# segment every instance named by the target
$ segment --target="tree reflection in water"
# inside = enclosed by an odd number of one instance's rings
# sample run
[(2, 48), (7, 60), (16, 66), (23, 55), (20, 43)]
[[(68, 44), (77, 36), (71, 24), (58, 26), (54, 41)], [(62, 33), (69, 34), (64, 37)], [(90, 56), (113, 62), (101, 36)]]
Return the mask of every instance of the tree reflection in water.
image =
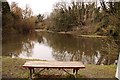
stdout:
[(47, 33), (44, 35), (47, 40), (47, 44), (51, 47), (52, 47), (53, 51), (52, 53), (54, 58), (59, 61), (81, 61), (86, 64), (99, 64), (97, 65), (104, 64), (113, 64), (114, 62), (117, 58), (118, 53), (118, 49), (116, 44), (113, 39), (107, 38), (92, 38), (78, 37), (71, 35), (59, 34), (55, 34)]
[(26, 53), (27, 56), (31, 56), (32, 51), (31, 53), (33, 46), (34, 48), (34, 44), (36, 40), (36, 34), (26, 35), (19, 35), (15, 34), (13, 35), (14, 34), (7, 36), (8, 35), (4, 36), (3, 35), (2, 46), (2, 55), (5, 56), (11, 56), (11, 57), (13, 56), (18, 57), (21, 53), (25, 52), (23, 53)]
[[(81, 61), (85, 64), (96, 64), (98, 65), (103, 64), (110, 65), (108, 64), (113, 64), (118, 57), (119, 47), (114, 40), (115, 39), (109, 38), (92, 38), (82, 37), (78, 37), (74, 35), (64, 34), (51, 33), (43, 32), (37, 32), (37, 33), (29, 35), (17, 35), (3, 36), (2, 44), (2, 52), (3, 56), (9, 56), (14, 57), (12, 56), (19, 57), (20, 54), (25, 53), (26, 56), (28, 57), (32, 57), (33, 54), (39, 55), (41, 58), (43, 55), (43, 52), (45, 57), (46, 56), (51, 56), (51, 53), (54, 59), (58, 61)], [(43, 49), (44, 45), (48, 50), (47, 50), (44, 52), (39, 51), (38, 49), (42, 48), (40, 47), (41, 45)], [(36, 50), (34, 54), (34, 51), (33, 53), (35, 44), (38, 44), (37, 49), (35, 49)], [(50, 52), (46, 53), (48, 51)]]

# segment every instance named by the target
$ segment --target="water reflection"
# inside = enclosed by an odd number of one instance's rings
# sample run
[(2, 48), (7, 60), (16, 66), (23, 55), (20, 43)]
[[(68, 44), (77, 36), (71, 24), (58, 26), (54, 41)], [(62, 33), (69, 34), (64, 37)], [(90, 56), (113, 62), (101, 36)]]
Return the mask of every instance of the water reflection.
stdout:
[[(33, 58), (37, 59), (48, 60), (54, 60), (54, 57), (53, 59), (51, 52), (52, 54), (52, 49), (49, 47), (43, 44), (39, 45), (41, 44), (37, 43), (33, 46), (35, 47), (32, 49), (32, 53), (34, 53), (32, 55), (28, 57), (23, 51), (23, 53), (19, 55), (19, 57), (24, 58), (35, 59)], [(26, 56), (27, 56), (27, 57), (26, 58)]]
[(114, 62), (118, 57), (118, 46), (113, 39), (105, 38), (89, 38), (73, 36), (73, 35), (51, 33), (41, 32), (37, 32), (37, 33), (27, 36), (20, 36), (22, 35), (17, 36), (13, 35), (8, 37), (4, 37), (3, 44), (3, 56), (8, 56), (13, 55), (10, 57), (12, 57), (31, 58), (47, 60), (67, 61), (81, 61), (86, 64), (113, 64)]
[(118, 51), (117, 46), (113, 40), (104, 38), (103, 39), (99, 38), (90, 38), (80, 37), (76, 37), (71, 35), (67, 35), (51, 34), (46, 34), (45, 36), (47, 40), (48, 45), (53, 48), (53, 52), (52, 53), (55, 59), (61, 61), (81, 61), (85, 63), (94, 64), (111, 64), (115, 62), (113, 61), (117, 59), (117, 57)]
[(34, 47), (34, 43), (36, 42), (36, 38), (35, 34), (29, 35), (23, 35), (25, 36), (21, 35), (13, 34), (15, 35), (3, 36), (2, 43), (2, 55), (5, 56), (12, 56), (10, 57), (14, 56), (18, 57), (22, 52), (26, 52), (27, 54), (27, 56), (31, 56), (32, 50)]

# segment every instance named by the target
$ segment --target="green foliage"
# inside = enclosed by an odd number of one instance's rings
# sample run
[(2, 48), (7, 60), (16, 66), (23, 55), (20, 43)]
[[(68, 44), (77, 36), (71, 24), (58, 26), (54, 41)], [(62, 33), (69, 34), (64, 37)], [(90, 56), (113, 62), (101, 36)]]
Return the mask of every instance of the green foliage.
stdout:
[(39, 14), (37, 17), (36, 24), (43, 21), (44, 15)]
[(67, 3), (63, 2), (64, 3), (60, 3), (56, 4), (56, 5), (52, 13), (49, 18), (50, 18), (50, 19), (52, 23), (50, 26), (51, 26), (50, 28), (54, 29), (56, 31), (69, 31), (74, 29), (72, 28), (83, 28), (81, 27), (89, 24), (93, 22), (91, 22), (93, 18), (92, 18), (94, 11), (95, 7), (95, 3), (87, 4), (86, 4), (83, 2), (80, 3), (76, 2), (72, 2), (71, 5), (67, 5)]
[(97, 3), (85, 3), (81, 1), (82, 2), (72, 2), (69, 4), (65, 3), (67, 2), (57, 3), (55, 6), (52, 13), (51, 14), (46, 20), (45, 22), (47, 26), (47, 30), (60, 31), (77, 31), (81, 33), (82, 34), (94, 34), (113, 36), (119, 36), (120, 34), (120, 16), (119, 17), (120, 11), (120, 2), (106, 2), (103, 0), (101, 1), (100, 2), (101, 6), (97, 6), (96, 7)]
[[(119, 17), (120, 11), (120, 5), (119, 7), (120, 3), (120, 2), (112, 2), (104, 3), (106, 2), (101, 2), (101, 4), (102, 10), (98, 12), (100, 13), (98, 18), (101, 19), (97, 22), (96, 33), (98, 34), (105, 35), (114, 36), (112, 37), (119, 36), (120, 36), (120, 21), (119, 23), (120, 19), (120, 15)], [(105, 7), (108, 6), (107, 8)]]
[[(35, 27), (33, 26), (37, 26), (37, 28), (49, 30), (54, 31), (66, 31), (64, 32), (71, 31), (77, 31), (81, 33), (82, 34), (88, 34), (93, 33), (101, 35), (118, 36), (120, 35), (120, 15), (120, 2), (106, 2), (103, 0), (100, 2), (101, 6), (97, 7), (97, 3), (85, 3), (81, 1), (82, 2), (72, 2), (69, 4), (65, 2), (59, 3), (57, 3), (54, 7), (53, 12), (45, 20), (44, 15), (39, 14), (37, 17), (32, 16), (32, 10), (27, 5), (25, 9), (20, 8), (14, 1), (11, 6), (11, 11), (8, 3), (4, 3), (2, 8), (3, 12), (3, 33), (15, 32), (22, 33), (24, 34), (33, 32)], [(9, 23), (8, 21), (9, 19)]]
[(23, 9), (19, 7), (18, 7), (17, 3), (13, 2), (11, 5), (11, 10), (10, 12), (10, 7), (6, 1), (5, 3), (3, 2), (2, 8), (3, 12), (2, 10), (2, 17), (3, 15), (2, 20), (3, 34), (4, 36), (4, 34), (15, 33), (19, 33), (23, 34), (32, 33), (34, 30), (35, 23), (35, 19), (33, 15), (32, 17), (32, 12), (31, 8), (30, 8), (26, 6), (26, 7), (27, 8)]
[(10, 15), (12, 14), (7, 13), (5, 14), (3, 14), (2, 17), (2, 25), (3, 33), (7, 32), (10, 33), (13, 28), (12, 25), (13, 27), (13, 20), (14, 20), (12, 16)]
[(2, 25), (3, 33), (8, 32), (9, 34), (12, 29), (12, 26), (11, 28), (13, 21), (13, 19), (11, 15), (10, 8), (9, 4), (6, 2), (2, 2)]
[(10, 11), (10, 7), (8, 3), (9, 2), (2, 2), (2, 13), (4, 14), (5, 13), (9, 13)]

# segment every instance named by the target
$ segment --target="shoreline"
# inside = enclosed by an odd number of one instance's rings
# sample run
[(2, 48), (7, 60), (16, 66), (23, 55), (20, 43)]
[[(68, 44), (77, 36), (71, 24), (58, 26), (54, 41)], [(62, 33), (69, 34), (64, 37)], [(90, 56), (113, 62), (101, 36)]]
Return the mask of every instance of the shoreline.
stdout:
[(60, 32), (56, 32), (48, 30), (43, 30), (39, 29), (38, 31), (38, 29), (34, 31), (41, 32), (46, 32), (53, 33), (64, 34), (68, 34), (75, 35), (79, 37), (83, 37), (94, 38), (106, 38), (110, 36), (104, 36), (93, 34), (77, 34), (76, 31), (70, 31), (66, 32), (62, 31)]

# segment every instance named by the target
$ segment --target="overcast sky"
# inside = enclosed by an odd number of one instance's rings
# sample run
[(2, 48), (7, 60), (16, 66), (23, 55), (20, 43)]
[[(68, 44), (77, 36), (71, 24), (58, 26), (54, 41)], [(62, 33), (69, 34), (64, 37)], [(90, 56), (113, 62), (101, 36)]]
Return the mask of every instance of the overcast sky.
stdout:
[[(61, 1), (66, 1), (66, 2), (77, 1), (78, 2), (78, 1), (81, 1), (81, 0), (7, 0), (9, 2), (10, 6), (12, 2), (15, 2), (18, 3), (18, 6), (22, 8), (25, 8), (26, 5), (28, 5), (32, 9), (34, 15), (38, 15), (40, 13), (40, 14), (46, 14), (52, 12), (53, 6), (56, 3)], [(85, 1), (86, 2), (96, 1), (96, 0), (82, 0), (82, 1)], [(120, 1), (120, 0), (111, 0), (111, 1)], [(110, 1), (110, 0), (105, 0), (105, 1)], [(98, 2), (99, 0), (97, 0)]]
[[(32, 10), (34, 15), (38, 15), (39, 13), (42, 14), (46, 14), (52, 12), (53, 7), (55, 3), (59, 2), (63, 2), (64, 1), (69, 3), (70, 2), (75, 0), (7, 0), (11, 6), (12, 1), (13, 2), (19, 3), (18, 4), (18, 6), (22, 8), (25, 8), (27, 4)], [(78, 0), (76, 0), (76, 1), (77, 1)]]
[(59, 2), (59, 0), (7, 0), (11, 6), (12, 1), (13, 2), (19, 3), (18, 4), (18, 6), (22, 8), (25, 8), (26, 4), (32, 9), (34, 15), (40, 14), (38, 13), (44, 14), (52, 12), (53, 7), (53, 3), (54, 4), (57, 2)]

